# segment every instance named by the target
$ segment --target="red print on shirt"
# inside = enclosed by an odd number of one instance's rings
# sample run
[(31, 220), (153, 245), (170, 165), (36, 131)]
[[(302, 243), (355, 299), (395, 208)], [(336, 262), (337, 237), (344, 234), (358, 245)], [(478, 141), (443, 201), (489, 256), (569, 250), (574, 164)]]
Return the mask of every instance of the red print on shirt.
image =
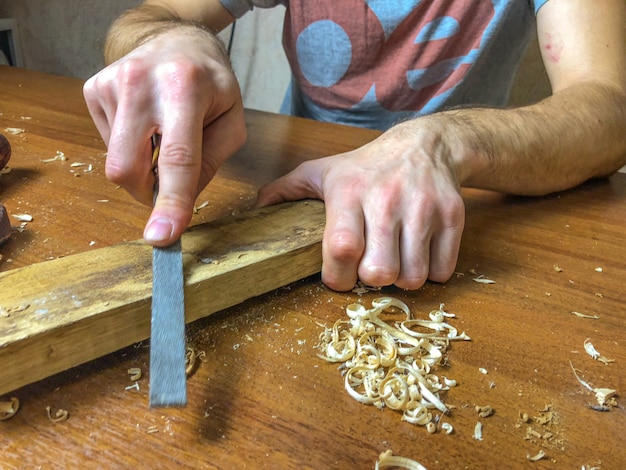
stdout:
[[(471, 64), (460, 65), (437, 83), (415, 90), (410, 87), (406, 77), (407, 71), (427, 68), (445, 60), (465, 56), (479, 46), (486, 27), (494, 16), (493, 6), (491, 1), (469, 2), (455, 2), (448, 0), (421, 1), (386, 39), (379, 19), (363, 0), (331, 0), (326, 2), (317, 1), (314, 8), (308, 1), (299, 2), (291, 1), (288, 8), (284, 34), (284, 43), (295, 77), (303, 92), (319, 105), (328, 108), (347, 109), (359, 103), (374, 84), (377, 102), (388, 111), (418, 111), (431, 99), (455, 86), (465, 76)], [(331, 20), (341, 26), (349, 37), (352, 45), (352, 60), (342, 79), (330, 87), (315, 86), (306, 80), (298, 65), (295, 44), (300, 33), (309, 25), (319, 20)], [(427, 24), (443, 16), (453, 17), (459, 24), (459, 31), (451, 38), (438, 39), (416, 44), (415, 40), (420, 30)]]

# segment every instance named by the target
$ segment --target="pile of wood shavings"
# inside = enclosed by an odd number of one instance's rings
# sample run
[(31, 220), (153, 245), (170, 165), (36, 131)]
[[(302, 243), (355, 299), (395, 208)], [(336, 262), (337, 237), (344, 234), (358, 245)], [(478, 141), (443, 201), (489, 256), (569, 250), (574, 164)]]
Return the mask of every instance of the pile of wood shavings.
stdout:
[[(443, 320), (456, 316), (443, 310), (443, 304), (436, 310), (430, 311), (429, 320), (413, 319), (409, 307), (402, 301), (389, 297), (373, 299), (371, 310), (358, 303), (349, 305), (346, 310), (349, 320), (338, 320), (331, 329), (327, 327), (320, 335), (319, 349), (323, 352), (317, 356), (327, 361), (342, 363), (340, 368), (345, 375), (345, 387), (349, 394), (359, 402), (381, 408), (387, 407), (403, 412), (402, 419), (413, 424), (426, 426), (430, 433), (436, 431), (431, 410), (437, 409), (446, 414), (449, 408), (440, 400), (439, 392), (448, 390), (457, 382), (436, 375), (432, 370), (442, 363), (444, 353), (447, 349), (451, 340), (471, 340), (465, 333), (458, 334), (456, 329)], [(405, 320), (392, 325), (380, 318), (385, 311), (393, 312), (397, 308), (406, 315)]]

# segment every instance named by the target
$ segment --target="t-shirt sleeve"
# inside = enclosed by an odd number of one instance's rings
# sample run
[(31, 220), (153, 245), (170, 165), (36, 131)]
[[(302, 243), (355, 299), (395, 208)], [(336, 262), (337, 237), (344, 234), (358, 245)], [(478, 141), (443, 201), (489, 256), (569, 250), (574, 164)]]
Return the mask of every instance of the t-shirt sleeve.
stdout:
[(279, 4), (285, 4), (288, 0), (220, 0), (220, 2), (235, 18), (239, 18), (255, 7), (262, 8), (271, 8)]
[(535, 15), (538, 11), (543, 5), (549, 1), (550, 0), (533, 0), (533, 4), (535, 13)]

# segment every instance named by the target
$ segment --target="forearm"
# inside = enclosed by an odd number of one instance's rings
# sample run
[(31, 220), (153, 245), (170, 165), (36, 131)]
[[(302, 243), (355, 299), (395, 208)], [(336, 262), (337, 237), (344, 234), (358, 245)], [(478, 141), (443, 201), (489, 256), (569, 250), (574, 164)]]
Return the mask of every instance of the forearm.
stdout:
[(449, 118), (445, 138), (449, 143), (453, 164), (461, 186), (495, 190), (519, 195), (540, 195), (573, 187), (588, 179), (611, 174), (626, 164), (626, 94), (606, 85), (583, 83), (562, 91), (536, 104), (516, 109), (466, 109), (447, 111), (432, 117), (436, 119)]

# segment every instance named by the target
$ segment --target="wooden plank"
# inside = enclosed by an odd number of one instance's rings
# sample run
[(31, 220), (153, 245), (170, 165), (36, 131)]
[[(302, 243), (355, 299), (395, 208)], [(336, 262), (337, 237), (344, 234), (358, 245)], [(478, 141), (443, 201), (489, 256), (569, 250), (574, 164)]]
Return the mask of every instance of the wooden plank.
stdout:
[[(150, 333), (151, 269), (151, 247), (138, 240), (0, 273), (0, 368), (3, 372), (0, 384), (0, 395), (147, 338)], [(318, 272), (321, 267), (321, 243), (325, 218), (323, 203), (319, 201), (302, 201), (263, 208), (190, 228), (182, 237), (185, 277), (186, 322), (193, 321)]]

